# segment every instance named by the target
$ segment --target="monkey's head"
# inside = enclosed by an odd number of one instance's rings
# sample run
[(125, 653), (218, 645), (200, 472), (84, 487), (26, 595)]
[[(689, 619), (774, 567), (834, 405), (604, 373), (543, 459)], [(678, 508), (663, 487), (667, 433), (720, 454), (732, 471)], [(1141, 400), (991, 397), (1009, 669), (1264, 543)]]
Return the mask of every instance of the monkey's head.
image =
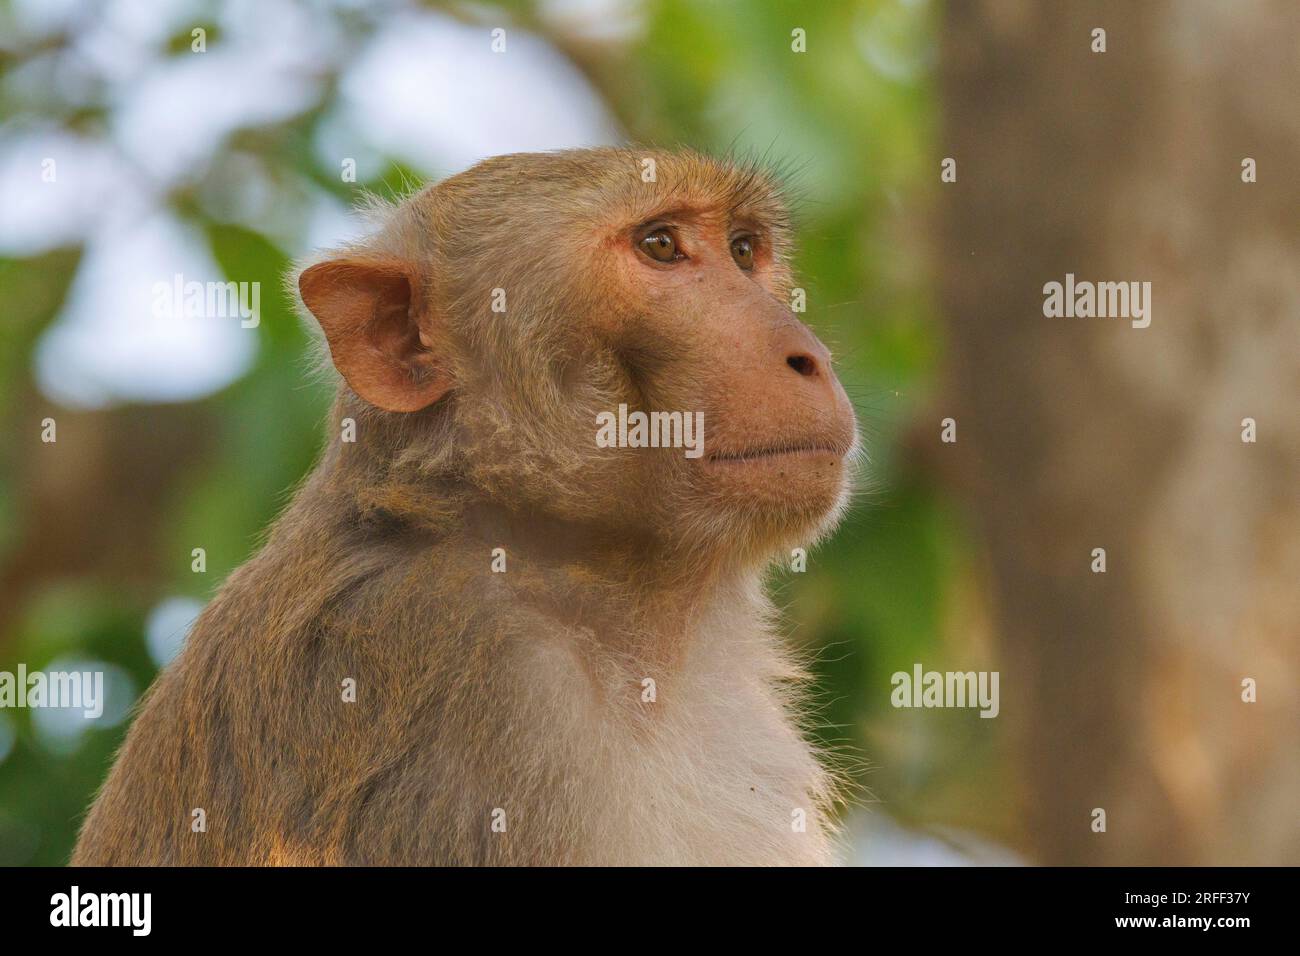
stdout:
[(662, 546), (665, 554), (708, 554), (753, 562), (821, 533), (834, 521), (848, 495), (850, 461), (857, 446), (854, 415), (825, 348), (794, 313), (787, 212), (774, 183), (764, 172), (677, 151), (604, 149), (495, 157), (386, 209), (376, 236), (304, 269), (297, 283), (304, 303), (325, 332), (334, 365), (345, 380), (339, 414), (357, 420), (357, 442), (337, 453), (363, 461), (367, 482), (474, 497), (522, 515), (537, 514)]

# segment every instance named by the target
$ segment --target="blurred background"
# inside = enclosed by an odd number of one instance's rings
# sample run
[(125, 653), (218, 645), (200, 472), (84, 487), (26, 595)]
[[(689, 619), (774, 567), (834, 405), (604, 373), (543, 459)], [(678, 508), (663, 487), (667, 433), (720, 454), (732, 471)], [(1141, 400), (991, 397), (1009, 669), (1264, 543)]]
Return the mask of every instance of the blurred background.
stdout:
[[(852, 756), (858, 793), (844, 813), (850, 863), (1300, 863), (1300, 417), (1300, 109), (1300, 13), (1288, 1), (1069, 4), (855, 0), (833, 3), (553, 0), (501, 3), (0, 0), (0, 628), (0, 670), (104, 670), (108, 700), (100, 719), (57, 709), (0, 709), (0, 864), (62, 864), (140, 695), (227, 574), (245, 560), (317, 452), (329, 394), (308, 372), (307, 339), (279, 285), (290, 258), (357, 233), (351, 208), (363, 188), (390, 196), (498, 153), (633, 141), (762, 156), (793, 171), (808, 321), (834, 349), (870, 446), (869, 472), (847, 525), (798, 572), (773, 578), (794, 641), (813, 658), (825, 740)], [(1043, 317), (1043, 285), (1070, 272), (1092, 281), (1151, 281), (1153, 323)], [(925, 669), (1000, 672), (1000, 714), (892, 708), (890, 676)], [(261, 321), (156, 318), (150, 289), (180, 273), (188, 279), (261, 283)], [(1093, 548), (1106, 548), (1107, 572), (1093, 573)], [(191, 570), (193, 548), (206, 549), (206, 572)], [(57, 442), (41, 441), (44, 419), (56, 420)], [(1257, 681), (1257, 700), (1242, 701), (1244, 679)]]

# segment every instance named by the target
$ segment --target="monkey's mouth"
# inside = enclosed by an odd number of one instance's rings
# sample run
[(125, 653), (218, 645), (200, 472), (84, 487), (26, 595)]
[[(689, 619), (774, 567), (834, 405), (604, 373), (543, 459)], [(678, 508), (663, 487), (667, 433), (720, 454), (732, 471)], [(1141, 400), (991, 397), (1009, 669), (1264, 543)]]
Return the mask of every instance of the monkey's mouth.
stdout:
[(846, 452), (829, 444), (810, 444), (762, 447), (735, 452), (716, 452), (707, 456), (706, 460), (713, 463), (738, 464), (784, 459), (811, 458), (826, 457), (843, 458)]

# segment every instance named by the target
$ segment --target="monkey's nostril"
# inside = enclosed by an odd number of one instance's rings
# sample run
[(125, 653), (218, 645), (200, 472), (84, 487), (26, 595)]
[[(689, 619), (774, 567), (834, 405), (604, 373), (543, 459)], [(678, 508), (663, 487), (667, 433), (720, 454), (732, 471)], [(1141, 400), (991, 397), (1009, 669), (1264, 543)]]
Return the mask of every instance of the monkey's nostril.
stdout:
[(818, 369), (816, 361), (808, 355), (798, 354), (787, 357), (787, 364), (795, 371), (799, 374), (806, 377), (816, 376)]

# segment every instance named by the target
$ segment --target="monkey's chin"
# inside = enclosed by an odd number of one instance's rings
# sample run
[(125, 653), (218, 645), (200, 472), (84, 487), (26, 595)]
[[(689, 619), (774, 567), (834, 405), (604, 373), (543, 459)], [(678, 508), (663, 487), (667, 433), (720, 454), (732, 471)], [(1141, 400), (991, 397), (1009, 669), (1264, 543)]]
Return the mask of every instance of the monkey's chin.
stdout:
[(844, 454), (828, 449), (802, 449), (793, 451), (752, 453), (746, 455), (710, 458), (705, 461), (710, 497), (741, 520), (751, 522), (760, 533), (765, 531), (780, 543), (792, 536), (817, 535), (833, 522), (847, 495), (847, 464)]

